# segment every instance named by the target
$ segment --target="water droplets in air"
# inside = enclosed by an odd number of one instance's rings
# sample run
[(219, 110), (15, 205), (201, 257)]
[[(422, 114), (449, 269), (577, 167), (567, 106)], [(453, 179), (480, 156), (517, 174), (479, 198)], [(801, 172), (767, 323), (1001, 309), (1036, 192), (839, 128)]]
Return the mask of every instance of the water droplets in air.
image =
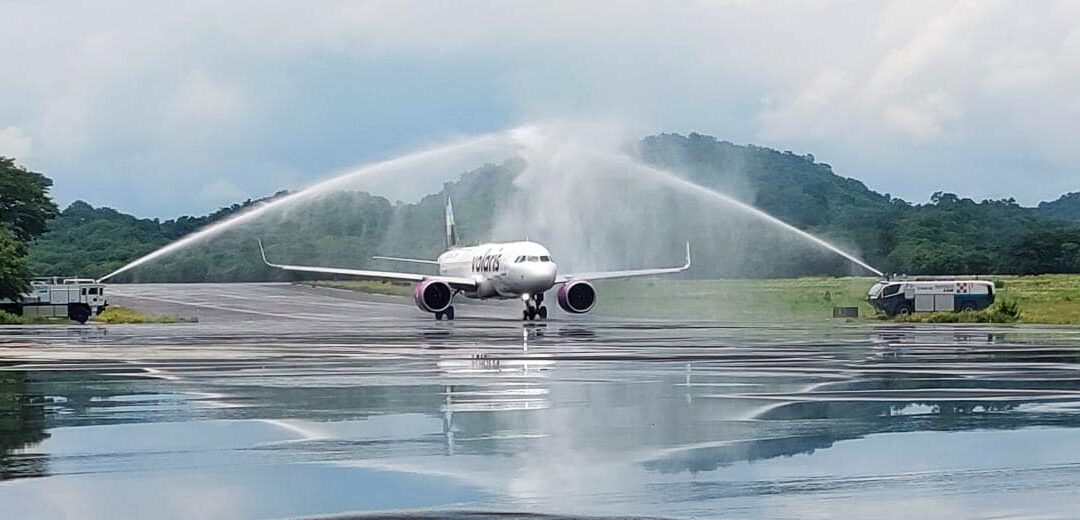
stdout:
[[(492, 208), (494, 224), (490, 237), (469, 237), (473, 241), (485, 239), (506, 240), (523, 238), (527, 234), (565, 255), (577, 254), (577, 263), (605, 263), (578, 267), (608, 268), (655, 248), (666, 255), (661, 239), (681, 240), (679, 218), (664, 214), (666, 208), (696, 204), (720, 208), (773, 229), (782, 234), (833, 253), (877, 275), (883, 274), (855, 255), (729, 195), (698, 184), (671, 172), (645, 164), (621, 147), (623, 136), (598, 126), (563, 125), (527, 125), (502, 132), (461, 139), (382, 162), (375, 163), (341, 173), (306, 188), (257, 205), (197, 231), (121, 267), (101, 279), (107, 279), (218, 236), (235, 228), (313, 201), (324, 195), (351, 190), (365, 191), (394, 200), (414, 200), (438, 190), (462, 173), (485, 164), (497, 164), (513, 158), (523, 158), (526, 164), (514, 180), (514, 195)], [(716, 219), (714, 230), (724, 231), (725, 219)]]

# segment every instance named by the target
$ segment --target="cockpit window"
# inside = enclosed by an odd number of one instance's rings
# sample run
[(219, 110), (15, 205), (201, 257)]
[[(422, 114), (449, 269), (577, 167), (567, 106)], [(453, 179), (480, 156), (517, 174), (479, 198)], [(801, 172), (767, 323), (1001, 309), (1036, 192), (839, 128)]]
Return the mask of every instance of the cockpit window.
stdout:
[(524, 261), (526, 257), (524, 256), (520, 256), (515, 259), (514, 263), (520, 263)]
[(551, 261), (551, 257), (549, 256), (544, 255), (539, 257), (541, 262), (549, 262)]
[(540, 259), (536, 256), (528, 256), (528, 261), (531, 262), (538, 262), (539, 260)]

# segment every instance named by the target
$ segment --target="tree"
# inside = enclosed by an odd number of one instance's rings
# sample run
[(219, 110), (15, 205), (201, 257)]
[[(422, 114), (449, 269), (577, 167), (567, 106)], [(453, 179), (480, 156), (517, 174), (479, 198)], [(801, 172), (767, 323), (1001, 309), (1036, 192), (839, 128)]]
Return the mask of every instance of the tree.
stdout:
[(1064, 195), (1052, 202), (1040, 202), (1037, 208), (1039, 212), (1051, 217), (1074, 222), (1080, 222), (1080, 192), (1072, 192)]
[(58, 208), (49, 196), (48, 191), (52, 185), (52, 181), (40, 173), (32, 172), (14, 163), (14, 159), (0, 156), (0, 224), (6, 225), (18, 240), (27, 241), (32, 240), (46, 231), (48, 221), (58, 215)]
[(47, 193), (53, 182), (40, 173), (32, 172), (15, 164), (14, 159), (0, 156), (0, 298), (13, 298), (24, 292), (27, 288), (31, 275), (26, 263), (27, 248), (25, 244), (45, 232), (48, 222), (58, 214), (58, 208)]
[(1009, 271), (1021, 274), (1064, 273), (1080, 271), (1080, 227), (1052, 230), (1037, 230), (1025, 235), (1009, 248)]
[(26, 246), (20, 241), (5, 227), (0, 226), (0, 298), (6, 298), (13, 299), (27, 290), (31, 274), (26, 264)]
[[(703, 135), (662, 134), (644, 139), (636, 151), (643, 161), (701, 186), (744, 202), (855, 254), (883, 271), (912, 274), (965, 274), (1049, 272), (1080, 272), (1080, 216), (1070, 221), (1063, 212), (1070, 208), (1080, 210), (1080, 192), (1036, 208), (1022, 207), (1012, 199), (975, 201), (947, 191), (934, 193), (929, 203), (915, 204), (873, 191), (856, 179), (843, 177), (813, 157), (756, 146), (742, 146)], [(499, 214), (517, 215), (512, 205), (525, 198), (513, 180), (527, 168), (524, 158), (479, 167), (444, 185), (443, 189), (411, 204), (346, 190), (294, 203), (124, 274), (111, 281), (158, 281), (185, 282), (287, 280), (294, 275), (263, 266), (255, 240), (261, 237), (273, 259), (386, 270), (387, 264), (374, 264), (372, 254), (432, 258), (441, 253), (443, 205), (449, 196), (454, 200), (460, 235), (470, 241), (522, 237), (494, 235)], [(641, 260), (640, 266), (672, 260), (664, 257), (641, 258), (642, 250), (679, 252), (685, 239), (695, 243), (695, 277), (770, 277), (853, 273), (846, 261), (738, 209), (735, 204), (719, 202), (642, 177), (649, 190), (647, 208), (633, 208), (641, 220), (603, 227), (601, 213), (607, 203), (634, 199), (634, 186), (612, 186), (612, 200), (595, 200), (600, 211), (590, 224), (600, 229), (578, 250), (607, 251), (607, 259)], [(184, 216), (170, 220), (143, 219), (76, 201), (48, 223), (49, 231), (31, 244), (28, 265), (35, 274), (100, 277), (145, 254), (262, 201), (245, 201), (204, 216)], [(563, 200), (552, 211), (573, 210)], [(654, 241), (642, 248), (642, 236)], [(614, 211), (611, 219), (628, 219)]]

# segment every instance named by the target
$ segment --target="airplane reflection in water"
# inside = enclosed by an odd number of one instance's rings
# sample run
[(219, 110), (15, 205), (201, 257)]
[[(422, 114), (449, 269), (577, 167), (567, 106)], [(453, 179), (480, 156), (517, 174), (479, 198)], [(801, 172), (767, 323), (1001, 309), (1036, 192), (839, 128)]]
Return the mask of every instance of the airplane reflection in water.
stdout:
[[(637, 460), (646, 468), (664, 471), (704, 471), (739, 462), (813, 453), (842, 441), (874, 434), (914, 431), (958, 431), (974, 429), (1013, 429), (1034, 426), (1079, 426), (1080, 416), (1062, 416), (1046, 408), (1065, 405), (1080, 410), (1080, 379), (1053, 377), (1041, 382), (1030, 379), (1046, 376), (1039, 367), (1014, 366), (1040, 354), (1027, 347), (1013, 349), (991, 334), (963, 331), (952, 333), (891, 332), (874, 336), (878, 351), (863, 351), (863, 357), (845, 366), (818, 366), (801, 359), (802, 367), (731, 367), (720, 358), (682, 364), (683, 380), (669, 384), (682, 389), (685, 408), (700, 407), (706, 412), (684, 417), (679, 409), (647, 403), (636, 403), (648, 409), (640, 417), (641, 423), (671, 426), (659, 431), (672, 438), (640, 441), (623, 447), (630, 451), (654, 443), (677, 446), (644, 453)], [(439, 366), (447, 376), (486, 375), (512, 377), (532, 374), (536, 379), (528, 387), (464, 391), (455, 386), (446, 386), (445, 433), (453, 435), (453, 411), (490, 412), (497, 420), (498, 412), (550, 409), (552, 390), (538, 386), (542, 384), (561, 389), (568, 377), (557, 377), (555, 363), (536, 366), (537, 361), (481, 356), (468, 360), (439, 361)], [(589, 407), (600, 410), (599, 417), (578, 416), (580, 429), (562, 434), (602, 435), (612, 424), (603, 418), (610, 404)], [(480, 408), (454, 400), (457, 396), (496, 397)], [(937, 364), (950, 355), (956, 361), (981, 360), (986, 368)], [(970, 347), (984, 347), (993, 351), (980, 355)], [(811, 384), (789, 382), (799, 378), (815, 379)], [(711, 393), (717, 389), (746, 390), (727, 393)], [(932, 355), (934, 364), (920, 364)], [(1057, 347), (1042, 347), (1044, 353)]]
[[(313, 335), (263, 338), (258, 345), (209, 333), (205, 349), (161, 357), (155, 348), (133, 348), (141, 340), (125, 336), (114, 353), (97, 341), (92, 363), (70, 362), (86, 345), (50, 348), (56, 366), (35, 357), (33, 374), (16, 391), (23, 396), (59, 396), (44, 414), (46, 433), (56, 427), (98, 425), (133, 443), (157, 442), (139, 435), (200, 436), (199, 428), (222, 429), (221, 423), (271, 429), (233, 443), (245, 464), (299, 461), (451, 478), (520, 504), (574, 504), (602, 497), (655, 503), (768, 492), (744, 483), (769, 478), (744, 470), (749, 460), (785, 475), (799, 475), (809, 464), (816, 473), (899, 475), (913, 459), (929, 466), (945, 463), (919, 454), (861, 460), (857, 468), (830, 464), (861, 442), (882, 452), (951, 442), (930, 432), (1010, 433), (994, 446), (1020, 446), (1041, 434), (1030, 427), (1077, 428), (1080, 424), (1080, 376), (1076, 376), (1076, 337), (1038, 333), (992, 334), (965, 329), (952, 337), (940, 331), (830, 329), (824, 341), (819, 330), (621, 325), (615, 322), (527, 327), (520, 343), (502, 327), (461, 321), (452, 329), (365, 336), (363, 331), (319, 336), (319, 344), (300, 352), (295, 345)], [(31, 440), (26, 448), (3, 450), (0, 472), (11, 479), (42, 474), (41, 468), (63, 475), (113, 475), (131, 470), (168, 471), (177, 462), (145, 455), (103, 458), (57, 449), (54, 444)], [(32, 456), (53, 461), (34, 471), (11, 461)], [(1044, 462), (1021, 458), (1036, 451), (996, 448), (1035, 468)], [(1056, 450), (1074, 449), (1067, 439), (1053, 437)], [(59, 437), (79, 436), (84, 428), (62, 428)], [(233, 448), (209, 448), (215, 460)], [(154, 430), (135, 429), (139, 422), (156, 422)], [(710, 477), (725, 486), (708, 487)], [(673, 513), (694, 516), (690, 508)], [(949, 459), (960, 467), (969, 460)]]
[[(529, 379), (545, 377), (548, 371), (554, 368), (555, 361), (536, 357), (496, 357), (483, 353), (475, 353), (465, 350), (457, 352), (452, 356), (447, 355), (438, 361), (438, 367), (445, 378), (500, 378), (504, 382), (479, 388), (471, 386), (463, 388), (450, 384), (444, 386), (445, 402), (443, 409), (443, 432), (446, 437), (447, 454), (454, 455), (454, 434), (453, 421), (454, 413), (484, 412), (489, 413), (548, 409), (550, 390)], [(542, 326), (522, 327), (521, 353), (526, 356), (529, 350), (529, 339), (542, 337), (546, 328)]]

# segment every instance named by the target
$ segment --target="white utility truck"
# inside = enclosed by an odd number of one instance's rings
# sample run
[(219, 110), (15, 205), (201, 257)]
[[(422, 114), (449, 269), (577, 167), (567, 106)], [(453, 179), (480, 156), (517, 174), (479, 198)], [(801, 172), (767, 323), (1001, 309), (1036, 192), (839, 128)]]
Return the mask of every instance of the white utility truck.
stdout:
[(108, 306), (105, 294), (105, 285), (89, 279), (50, 277), (48, 278), (36, 278), (31, 282), (30, 291), (15, 300), (0, 298), (0, 310), (31, 317), (65, 317), (80, 323), (85, 323), (92, 315), (99, 314)]
[(868, 290), (867, 300), (875, 309), (891, 317), (909, 315), (914, 312), (953, 312), (981, 310), (990, 306), (996, 299), (993, 281), (968, 278), (960, 279), (926, 278), (916, 279), (889, 279), (878, 282)]

